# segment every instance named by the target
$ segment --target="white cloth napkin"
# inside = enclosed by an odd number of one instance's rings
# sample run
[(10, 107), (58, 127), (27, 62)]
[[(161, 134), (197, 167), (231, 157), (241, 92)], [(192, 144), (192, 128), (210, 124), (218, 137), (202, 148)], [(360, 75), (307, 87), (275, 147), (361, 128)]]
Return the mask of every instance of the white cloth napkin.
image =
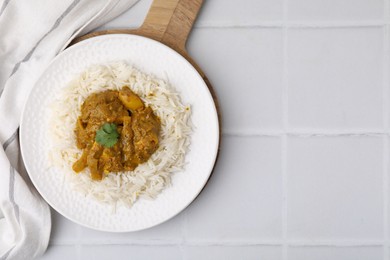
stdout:
[(68, 42), (78, 34), (87, 32), (103, 24), (132, 6), (138, 0), (0, 0), (0, 140), (1, 144), (0, 152), (0, 259), (31, 259), (43, 254), (47, 247), (50, 235), (51, 225), (50, 211), (48, 206), (34, 189), (26, 174), (20, 154), (18, 138), (19, 123), (23, 106), (36, 80), (54, 57), (65, 47)]

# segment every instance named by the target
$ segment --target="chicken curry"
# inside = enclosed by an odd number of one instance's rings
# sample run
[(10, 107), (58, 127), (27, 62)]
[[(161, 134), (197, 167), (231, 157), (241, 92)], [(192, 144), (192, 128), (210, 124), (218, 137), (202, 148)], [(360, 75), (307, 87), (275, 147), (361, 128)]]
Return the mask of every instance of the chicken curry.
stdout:
[(92, 180), (101, 180), (103, 175), (111, 172), (132, 171), (140, 164), (146, 162), (158, 148), (159, 144), (159, 134), (161, 126), (160, 120), (154, 113), (152, 109), (144, 104), (140, 97), (131, 91), (129, 87), (125, 86), (120, 91), (110, 90), (92, 94), (85, 100), (81, 107), (81, 114), (78, 118), (75, 129), (76, 141), (77, 147), (83, 150), (81, 157), (73, 164), (73, 170), (78, 173), (88, 167), (90, 170)]

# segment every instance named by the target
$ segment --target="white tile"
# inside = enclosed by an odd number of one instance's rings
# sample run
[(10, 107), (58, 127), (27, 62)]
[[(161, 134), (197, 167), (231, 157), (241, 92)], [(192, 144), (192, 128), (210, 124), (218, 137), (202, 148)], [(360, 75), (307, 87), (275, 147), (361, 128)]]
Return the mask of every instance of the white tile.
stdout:
[(382, 114), (382, 96), (383, 92), (382, 81), (383, 33), (381, 28), (341, 28), (290, 30), (288, 34), (288, 71), (289, 89), (288, 93), (289, 103), (289, 121), (292, 128), (307, 129), (353, 129), (374, 130), (383, 129)]
[(54, 260), (52, 259), (59, 260), (71, 260), (69, 259), (75, 260), (80, 259), (78, 254), (78, 250), (76, 246), (65, 246), (61, 245), (63, 246), (49, 246), (47, 250), (42, 257), (36, 259), (39, 260)]
[(372, 260), (383, 260), (383, 247), (358, 247), (360, 248), (352, 247), (297, 247), (293, 247), (288, 249), (288, 260), (300, 260), (304, 259), (317, 260)]
[(162, 241), (166, 241), (177, 242), (183, 240), (183, 214), (179, 214), (172, 219), (166, 222), (154, 227), (144, 230), (135, 232), (123, 233), (115, 233), (103, 232), (94, 230), (84, 227), (80, 227), (80, 241), (83, 243), (110, 244), (122, 244), (135, 242)]
[(282, 248), (277, 246), (237, 246), (233, 247), (225, 246), (190, 246), (185, 248), (185, 252), (186, 260), (214, 260), (218, 259), (231, 260), (257, 260), (261, 259), (274, 260), (282, 260)]
[(95, 30), (95, 31), (99, 31), (107, 29), (133, 28), (137, 28), (142, 25), (143, 22), (145, 18), (153, 0), (141, 0), (138, 2), (132, 7), (114, 19), (100, 27)]
[(224, 137), (219, 161), (213, 174), (205, 189), (186, 211), (187, 217), (187, 241), (255, 241), (259, 239), (281, 239), (282, 186), (281, 175), (281, 144), (278, 138), (266, 137), (262, 138)]
[(283, 16), (283, 0), (264, 0), (260, 1), (256, 0), (243, 0), (238, 2), (236, 1), (215, 0), (211, 1), (205, 1), (198, 18), (197, 24), (202, 26), (213, 25), (244, 25), (248, 24), (253, 25), (263, 21), (278, 20), (282, 20)]
[(383, 139), (379, 137), (360, 137), (319, 137), (305, 138), (293, 137), (288, 140), (288, 162), (287, 166), (288, 192), (287, 234), (289, 239), (318, 240), (354, 240), (374, 240), (383, 238)]
[(288, 13), (288, 17), (292, 20), (334, 20), (338, 21), (353, 20), (379, 20), (383, 18), (384, 0), (289, 0)]
[(148, 260), (152, 259), (167, 260), (177, 260), (182, 259), (182, 254), (181, 249), (177, 246), (143, 246), (127, 245), (123, 246), (113, 245), (97, 245), (95, 246), (83, 246), (81, 249), (81, 259), (105, 260), (110, 259), (127, 259)]
[(72, 244), (77, 243), (79, 235), (78, 236), (78, 231), (79, 225), (67, 219), (61, 215), (53, 209), (51, 209), (52, 219), (52, 227), (49, 244), (50, 243), (55, 245), (62, 244)]
[(188, 44), (189, 52), (206, 74), (217, 93), (220, 103), (223, 116), (224, 128), (230, 130), (277, 129), (281, 128), (282, 115), (282, 34), (280, 29), (211, 29), (201, 28), (193, 31)]

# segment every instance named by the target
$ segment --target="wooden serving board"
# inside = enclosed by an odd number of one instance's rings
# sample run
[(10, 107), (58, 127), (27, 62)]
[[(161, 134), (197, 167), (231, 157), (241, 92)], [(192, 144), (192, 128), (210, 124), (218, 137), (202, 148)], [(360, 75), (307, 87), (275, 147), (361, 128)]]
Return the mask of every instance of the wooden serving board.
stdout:
[(190, 56), (186, 49), (186, 42), (203, 2), (203, 0), (154, 0), (144, 21), (140, 28), (136, 29), (117, 29), (94, 32), (85, 35), (74, 39), (70, 45), (72, 45), (83, 40), (102, 35), (111, 34), (132, 34), (147, 37), (158, 41), (168, 46), (180, 54), (189, 61), (202, 77), (207, 85), (212, 96), (217, 110), (220, 129), (219, 132), (219, 145), (217, 157), (218, 158), (221, 141), (221, 115), (216, 95), (209, 81), (201, 69)]

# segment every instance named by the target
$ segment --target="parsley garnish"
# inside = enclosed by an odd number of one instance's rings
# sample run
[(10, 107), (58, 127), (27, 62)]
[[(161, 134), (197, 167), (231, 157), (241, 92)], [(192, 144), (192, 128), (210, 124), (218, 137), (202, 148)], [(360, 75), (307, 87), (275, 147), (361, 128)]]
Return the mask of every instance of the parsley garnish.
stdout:
[(117, 126), (113, 123), (105, 123), (96, 133), (95, 141), (105, 147), (109, 148), (113, 146), (117, 143), (119, 136), (119, 134), (117, 130)]

